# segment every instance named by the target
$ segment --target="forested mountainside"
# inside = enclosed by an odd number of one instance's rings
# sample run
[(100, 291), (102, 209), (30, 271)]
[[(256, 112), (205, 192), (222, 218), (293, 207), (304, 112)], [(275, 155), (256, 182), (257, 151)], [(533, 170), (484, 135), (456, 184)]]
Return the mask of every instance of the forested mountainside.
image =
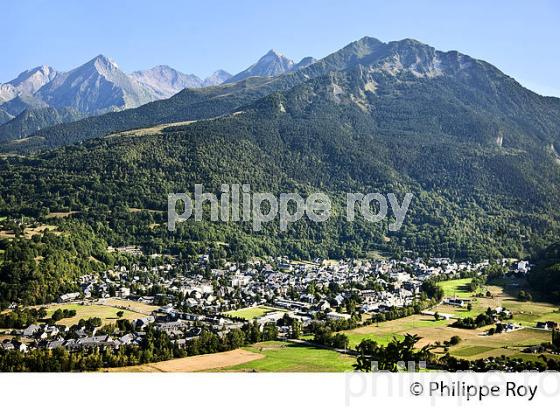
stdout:
[(74, 143), (115, 132), (158, 124), (197, 119), (209, 118), (222, 115), (233, 110), (249, 101), (253, 101), (268, 94), (257, 86), (268, 81), (262, 78), (251, 78), (241, 82), (223, 86), (198, 89), (186, 89), (171, 98), (146, 104), (136, 109), (108, 113), (100, 116), (86, 118), (79, 121), (43, 129), (29, 138), (26, 143), (11, 141), (0, 146), (0, 150), (6, 151), (25, 152), (33, 151), (42, 148), (51, 148)]
[(5, 252), (0, 255), (0, 308), (6, 308), (12, 300), (27, 304), (54, 302), (58, 296), (65, 293), (79, 291), (79, 277), (100, 269), (115, 261), (114, 257), (107, 252), (107, 245), (105, 241), (94, 235), (92, 229), (83, 223), (74, 222), (62, 222), (56, 231), (48, 231), (40, 235), (36, 235), (32, 240), (26, 239), (22, 236), (2, 244)]
[(0, 125), (5, 123), (9, 121), (15, 117), (5, 111), (0, 109)]
[(7, 143), (11, 142), (15, 144), (21, 143), (20, 139), (37, 131), (45, 127), (66, 122), (76, 121), (85, 116), (73, 108), (64, 108), (42, 107), (44, 108), (27, 109), (15, 117), (0, 126), (0, 143)]
[[(12, 220), (25, 215), (43, 221), (49, 212), (74, 211), (66, 223), (114, 246), (130, 244), (140, 245), (149, 253), (195, 254), (214, 244), (223, 243), (230, 257), (244, 259), (257, 255), (287, 255), (299, 258), (364, 256), (373, 251), (396, 256), (449, 256), (455, 258), (523, 257), (557, 240), (559, 232), (560, 167), (557, 156), (560, 132), (560, 100), (536, 95), (490, 65), (455, 52), (442, 53), (412, 40), (384, 44), (372, 39), (363, 39), (302, 70), (271, 79), (252, 78), (236, 83), (199, 90), (186, 90), (169, 99), (130, 110), (87, 119), (55, 128), (28, 142), (42, 148), (78, 141), (82, 143), (24, 156), (5, 156), (0, 159), (0, 215)], [(177, 232), (166, 231), (167, 194), (171, 192), (193, 192), (194, 184), (203, 184), (207, 192), (219, 192), (220, 184), (250, 183), (252, 192), (327, 193), (335, 203), (334, 214), (326, 223), (314, 223), (304, 218), (281, 233), (277, 220), (266, 224), (261, 232), (252, 232), (250, 223), (192, 222), (179, 223)], [(346, 192), (394, 192), (401, 201), (407, 191), (414, 195), (402, 228), (397, 232), (388, 231), (389, 220), (374, 224), (360, 219), (348, 223), (343, 209)], [(26, 265), (4, 265), (2, 280), (25, 277)], [(188, 120), (199, 120), (188, 124), (164, 126), (120, 133), (115, 130)], [(3, 241), (4, 255), (13, 255), (12, 250), (20, 241)]]
[(537, 255), (536, 262), (536, 266), (532, 269), (528, 279), (532, 287), (553, 298), (555, 302), (560, 301), (560, 242), (555, 242)]
[[(92, 217), (105, 226), (103, 234), (120, 243), (140, 241), (147, 245), (174, 246), (195, 233), (206, 238), (214, 234), (227, 241), (239, 234), (255, 245), (254, 253), (289, 252), (303, 256), (318, 254), (336, 256), (358, 254), (379, 248), (398, 253), (409, 251), (417, 254), (462, 257), (515, 256), (552, 240), (558, 232), (559, 167), (549, 147), (554, 139), (545, 132), (558, 126), (550, 116), (536, 114), (532, 123), (524, 120), (513, 103), (505, 102), (498, 109), (512, 113), (498, 118), (495, 105), (488, 103), (488, 94), (509, 93), (506, 85), (518, 86), (507, 78), (499, 89), (481, 90), (453, 77), (420, 78), (408, 72), (393, 74), (360, 67), (311, 79), (283, 93), (273, 93), (231, 115), (178, 127), (170, 127), (153, 135), (127, 136), (118, 134), (28, 158), (3, 159), (2, 185), (5, 213), (36, 213), (67, 208), (83, 212), (79, 218)], [(222, 183), (250, 183), (254, 191), (290, 192), (294, 190), (326, 192), (338, 199), (346, 192), (395, 192), (399, 197), (411, 191), (415, 196), (401, 232), (388, 232), (386, 224), (346, 223), (341, 213), (324, 224), (300, 223), (283, 235), (273, 223), (261, 234), (252, 234), (247, 226), (219, 223), (207, 232), (190, 222), (177, 234), (168, 234), (163, 226), (154, 232), (146, 229), (158, 214), (145, 215), (144, 228), (127, 226), (127, 207), (165, 211), (168, 192), (192, 192), (195, 182), (217, 191)]]

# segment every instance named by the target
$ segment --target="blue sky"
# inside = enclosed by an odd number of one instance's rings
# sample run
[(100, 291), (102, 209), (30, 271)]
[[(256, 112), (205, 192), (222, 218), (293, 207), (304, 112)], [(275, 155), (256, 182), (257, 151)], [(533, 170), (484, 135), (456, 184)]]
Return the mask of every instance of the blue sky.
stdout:
[(398, 1), (375, 1), (285, 0), (272, 2), (262, 1), (190, 1), (98, 0), (94, 1), (40, 0), (4, 0), (0, 6), (2, 47), (0, 69), (0, 82), (7, 82), (23, 70), (46, 63), (60, 70), (68, 70), (102, 53), (111, 57), (127, 72), (160, 64), (167, 64), (181, 71), (205, 77), (219, 67), (236, 74), (273, 48), (296, 60), (309, 55), (320, 58), (366, 35), (385, 41), (414, 38), (442, 50), (456, 50), (490, 62), (528, 87), (542, 94), (560, 96), (560, 2), (549, 0), (517, 1), (446, 1), (434, 0)]

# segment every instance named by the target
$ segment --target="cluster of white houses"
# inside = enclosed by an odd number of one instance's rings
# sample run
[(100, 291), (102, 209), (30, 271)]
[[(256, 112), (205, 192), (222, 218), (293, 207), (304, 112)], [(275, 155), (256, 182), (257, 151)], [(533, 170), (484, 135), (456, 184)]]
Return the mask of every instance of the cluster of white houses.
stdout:
[[(408, 259), (379, 261), (357, 260), (299, 262), (283, 258), (248, 264), (227, 263), (220, 269), (208, 269), (208, 256), (202, 256), (198, 268), (186, 273), (171, 262), (149, 267), (136, 264), (129, 266), (117, 266), (101, 274), (84, 275), (80, 281), (81, 291), (59, 296), (59, 302), (95, 303), (96, 299), (113, 297), (163, 305), (151, 315), (135, 321), (135, 331), (112, 336), (96, 334), (95, 330), (43, 324), (35, 324), (17, 333), (18, 341), (6, 340), (0, 344), (0, 348), (11, 349), (47, 348), (64, 347), (71, 350), (86, 347), (117, 348), (124, 345), (141, 343), (144, 326), (152, 325), (167, 333), (178, 345), (198, 336), (202, 329), (209, 329), (219, 334), (241, 326), (243, 322), (225, 312), (247, 307), (265, 305), (278, 309), (256, 319), (261, 326), (268, 322), (276, 322), (286, 314), (305, 323), (314, 320), (333, 320), (350, 319), (350, 313), (379, 313), (398, 307), (410, 306), (420, 295), (423, 281), (438, 275), (459, 276), (463, 272), (479, 272), (489, 263), (458, 263), (444, 258), (433, 258), (428, 261)], [(528, 263), (520, 262), (513, 268), (519, 272), (526, 272), (529, 267)], [(449, 299), (446, 303), (462, 305), (465, 301)], [(347, 305), (352, 300), (354, 312), (349, 312)], [(126, 252), (135, 253), (138, 249), (126, 248)]]

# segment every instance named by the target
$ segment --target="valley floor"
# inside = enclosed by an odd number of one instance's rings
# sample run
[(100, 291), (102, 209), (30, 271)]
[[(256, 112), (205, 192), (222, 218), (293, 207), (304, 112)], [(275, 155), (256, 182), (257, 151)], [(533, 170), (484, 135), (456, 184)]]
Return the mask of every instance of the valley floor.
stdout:
[(355, 357), (339, 353), (334, 351), (297, 343), (276, 341), (268, 341), (254, 344), (248, 347), (231, 351), (176, 359), (155, 363), (118, 368), (104, 369), (110, 372), (204, 372), (208, 371), (231, 372), (344, 372), (353, 370), (352, 365), (355, 361)]
[(106, 369), (105, 371), (114, 372), (187, 372), (208, 371), (225, 367), (238, 365), (260, 359), (264, 357), (263, 355), (243, 349), (238, 349), (219, 353), (188, 357), (159, 362), (140, 365)]
[[(365, 339), (371, 339), (385, 345), (394, 338), (400, 339), (406, 334), (415, 334), (422, 337), (417, 346), (447, 341), (457, 334), (462, 342), (449, 348), (449, 353), (455, 357), (471, 360), (490, 357), (506, 356), (536, 361), (540, 360), (539, 354), (523, 353), (525, 348), (551, 341), (551, 331), (535, 328), (537, 321), (560, 321), (560, 310), (558, 306), (549, 303), (534, 301), (519, 301), (513, 296), (518, 290), (518, 285), (515, 280), (505, 280), (471, 292), (466, 288), (471, 279), (459, 279), (437, 283), (443, 288), (446, 298), (461, 298), (471, 300), (472, 308), (469, 312), (468, 308), (441, 304), (430, 310), (453, 315), (453, 319), (436, 321), (431, 315), (416, 315), (349, 330), (344, 332), (349, 338), (351, 348)], [(510, 322), (520, 325), (521, 329), (489, 336), (485, 332), (496, 325), (473, 329), (462, 329), (449, 326), (458, 318), (474, 317), (490, 308), (502, 307), (512, 312), (513, 318)], [(485, 295), (488, 290), (491, 295), (482, 297), (474, 295), (481, 293)], [(443, 348), (435, 350), (436, 353), (444, 353)]]

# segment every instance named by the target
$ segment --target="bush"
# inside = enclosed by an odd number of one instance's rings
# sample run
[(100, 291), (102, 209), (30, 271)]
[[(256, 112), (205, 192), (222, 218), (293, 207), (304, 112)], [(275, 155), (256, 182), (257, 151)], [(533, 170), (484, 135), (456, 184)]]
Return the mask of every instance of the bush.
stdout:
[(456, 345), (460, 343), (461, 339), (459, 336), (455, 335), (456, 336), (452, 336), (449, 341), (449, 344), (452, 346)]

